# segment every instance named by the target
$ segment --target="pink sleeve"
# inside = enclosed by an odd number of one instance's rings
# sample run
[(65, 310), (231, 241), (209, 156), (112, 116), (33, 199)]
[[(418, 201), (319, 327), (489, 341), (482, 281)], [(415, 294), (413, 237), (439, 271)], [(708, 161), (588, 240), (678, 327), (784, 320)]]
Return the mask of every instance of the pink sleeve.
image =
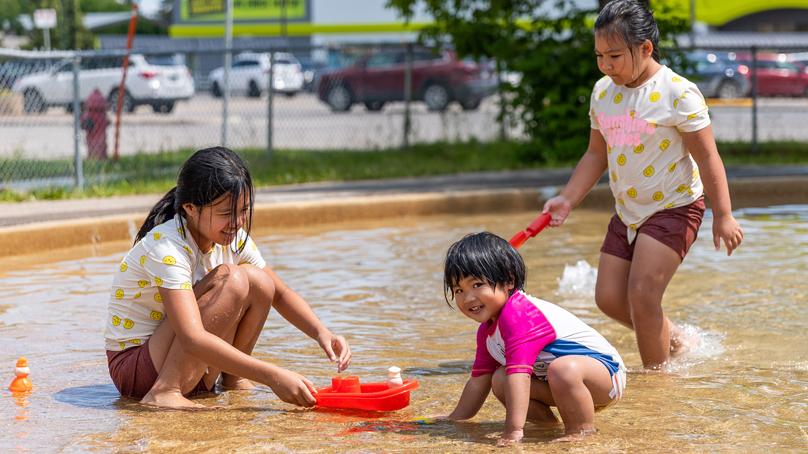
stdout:
[(523, 373), (532, 374), (533, 366), (541, 350), (556, 339), (556, 333), (553, 327), (542, 312), (520, 292), (515, 292), (502, 311), (498, 320), (500, 332), (505, 346), (506, 368), (506, 374)]
[(486, 343), (488, 323), (482, 323), (478, 329), (476, 339), (477, 339), (476, 356), (473, 364), (471, 373), (472, 377), (475, 377), (488, 374), (492, 374), (500, 365), (490, 354), (487, 349)]

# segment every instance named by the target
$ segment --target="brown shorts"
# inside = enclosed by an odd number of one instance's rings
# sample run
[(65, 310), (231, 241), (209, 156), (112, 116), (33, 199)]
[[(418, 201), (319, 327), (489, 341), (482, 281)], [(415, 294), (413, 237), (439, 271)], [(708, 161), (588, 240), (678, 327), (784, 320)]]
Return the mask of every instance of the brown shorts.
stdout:
[[(685, 206), (659, 211), (646, 220), (638, 229), (637, 234), (646, 234), (674, 250), (683, 260), (695, 240), (705, 212), (705, 205), (703, 197)], [(636, 241), (630, 244), (627, 241), (627, 226), (620, 220), (618, 216), (614, 215), (609, 224), (607, 233), (600, 251), (630, 261), (631, 262)]]
[[(122, 396), (132, 398), (140, 399), (148, 393), (158, 377), (158, 373), (151, 359), (148, 347), (148, 340), (143, 345), (129, 348), (122, 351), (106, 351), (107, 355), (109, 372), (113, 382)], [(187, 396), (192, 396), (213, 391), (206, 387), (202, 379)]]

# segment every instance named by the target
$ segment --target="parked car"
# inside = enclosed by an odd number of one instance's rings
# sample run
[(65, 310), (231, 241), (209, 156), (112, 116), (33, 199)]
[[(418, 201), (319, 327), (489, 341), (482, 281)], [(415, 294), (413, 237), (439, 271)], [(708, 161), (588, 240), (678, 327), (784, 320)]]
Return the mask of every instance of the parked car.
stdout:
[(693, 68), (693, 73), (689, 77), (697, 86), (706, 98), (715, 98), (732, 99), (747, 96), (750, 92), (751, 84), (749, 78), (749, 67), (731, 59), (732, 55), (727, 53), (703, 51), (693, 51), (685, 53), (685, 57)]
[[(404, 100), (405, 67), (406, 49), (381, 50), (363, 57), (350, 66), (320, 74), (316, 89), (319, 99), (329, 105), (333, 111), (347, 111), (355, 103), (362, 103), (370, 111), (380, 111), (386, 102)], [(458, 102), (464, 110), (476, 110), (483, 98), (495, 92), (497, 83), (496, 78), (488, 68), (471, 61), (457, 60), (453, 53), (447, 51), (436, 53), (427, 49), (415, 49), (412, 58), (412, 100), (425, 102), (430, 111), (444, 111), (452, 101)]]
[[(231, 94), (245, 94), (251, 97), (259, 97), (267, 90), (270, 67), (269, 53), (246, 52), (237, 55), (233, 60), (229, 77)], [(304, 85), (303, 71), (299, 62), (291, 53), (278, 52), (273, 54), (273, 80), (272, 85), (274, 92), (281, 93), (287, 96), (294, 96), (302, 90)], [(223, 95), (224, 79), (224, 67), (219, 67), (210, 72), (211, 91), (214, 96), (219, 97)]]
[[(146, 56), (139, 54), (134, 54), (130, 56), (123, 101), (123, 111), (133, 112), (138, 105), (150, 105), (157, 113), (168, 113), (172, 111), (177, 101), (188, 99), (193, 96), (195, 90), (193, 80), (188, 69), (184, 65), (168, 64), (152, 64)], [(71, 111), (73, 103), (73, 69), (71, 60), (64, 60), (48, 70), (30, 74), (17, 80), (12, 90), (23, 95), (23, 108), (26, 113), (42, 113), (52, 106), (61, 106)], [(110, 108), (117, 105), (118, 94), (122, 76), (123, 56), (108, 57), (82, 58), (79, 71), (79, 95), (82, 102), (96, 87), (106, 96)]]
[(53, 67), (60, 60), (34, 59), (13, 59), (0, 62), (0, 89), (12, 89), (15, 84), (19, 79), (32, 73), (46, 71)]
[(808, 75), (803, 64), (789, 60), (786, 54), (760, 53), (756, 55), (756, 65), (753, 69), (751, 54), (746, 53), (735, 56), (737, 61), (750, 67), (756, 76), (757, 96), (808, 96)]

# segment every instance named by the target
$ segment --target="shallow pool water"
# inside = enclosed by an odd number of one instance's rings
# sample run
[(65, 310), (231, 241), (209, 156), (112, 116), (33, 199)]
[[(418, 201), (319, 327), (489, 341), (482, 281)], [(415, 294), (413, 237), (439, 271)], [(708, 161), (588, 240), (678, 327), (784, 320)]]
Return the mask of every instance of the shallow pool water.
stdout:
[[(0, 452), (108, 452), (112, 451), (183, 452), (458, 452), (491, 450), (503, 426), (504, 410), (491, 396), (476, 419), (462, 423), (414, 424), (412, 418), (449, 413), (463, 388), (474, 352), (475, 323), (446, 306), (441, 290), (442, 257), (449, 244), (467, 232), (489, 230), (507, 237), (526, 225), (535, 213), (501, 215), (436, 217), (272, 232), (256, 239), (265, 256), (279, 274), (309, 301), (327, 325), (350, 340), (355, 359), (349, 371), (365, 380), (383, 380), (388, 366), (400, 365), (406, 378), (417, 378), (421, 384), (407, 409), (388, 414), (301, 411), (279, 401), (265, 386), (249, 392), (225, 392), (200, 400), (206, 405), (223, 405), (223, 409), (202, 412), (154, 411), (119, 398), (107, 375), (102, 335), (108, 285), (123, 253), (27, 266), (0, 274)], [(808, 278), (808, 206), (793, 206), (741, 211), (738, 215), (747, 236), (743, 247), (730, 258), (713, 250), (708, 217), (699, 239), (670, 285), (663, 305), (670, 317), (701, 338), (700, 347), (665, 373), (643, 373), (632, 333), (606, 318), (594, 307), (593, 292), (598, 250), (609, 215), (603, 212), (576, 211), (564, 228), (545, 231), (522, 248), (528, 267), (527, 291), (568, 308), (601, 332), (618, 348), (630, 370), (625, 398), (595, 417), (600, 434), (567, 447), (547, 443), (563, 429), (526, 426), (525, 451), (565, 451), (804, 451), (808, 445)], [(316, 345), (272, 313), (254, 355), (305, 374), (319, 386), (327, 385), (334, 371)], [(31, 395), (19, 399), (6, 390), (18, 355), (28, 357), (35, 389)]]

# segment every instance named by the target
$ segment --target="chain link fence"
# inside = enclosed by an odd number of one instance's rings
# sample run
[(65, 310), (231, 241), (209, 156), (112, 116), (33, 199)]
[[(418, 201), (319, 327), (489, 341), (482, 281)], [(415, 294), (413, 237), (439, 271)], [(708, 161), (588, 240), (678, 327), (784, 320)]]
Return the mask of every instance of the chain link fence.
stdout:
[[(0, 146), (0, 189), (19, 191), (58, 186), (67, 187), (94, 185), (127, 178), (127, 169), (110, 170), (104, 163), (116, 158), (222, 145), (237, 149), (358, 150), (396, 149), (418, 143), (525, 139), (521, 126), (511, 118), (503, 119), (502, 84), (519, 83), (519, 74), (496, 72), (494, 63), (460, 59), (450, 51), (405, 44), (355, 44), (343, 46), (233, 49), (230, 71), (223, 69), (224, 50), (204, 50), (156, 53), (139, 51), (131, 55), (122, 87), (124, 55), (121, 51), (61, 52), (26, 52), (0, 49), (0, 127), (4, 133)], [(778, 140), (807, 141), (808, 131), (801, 126), (808, 120), (808, 49), (725, 48), (688, 50), (689, 74), (708, 99), (718, 140), (750, 142)], [(176, 172), (176, 164), (151, 169), (157, 174)]]

